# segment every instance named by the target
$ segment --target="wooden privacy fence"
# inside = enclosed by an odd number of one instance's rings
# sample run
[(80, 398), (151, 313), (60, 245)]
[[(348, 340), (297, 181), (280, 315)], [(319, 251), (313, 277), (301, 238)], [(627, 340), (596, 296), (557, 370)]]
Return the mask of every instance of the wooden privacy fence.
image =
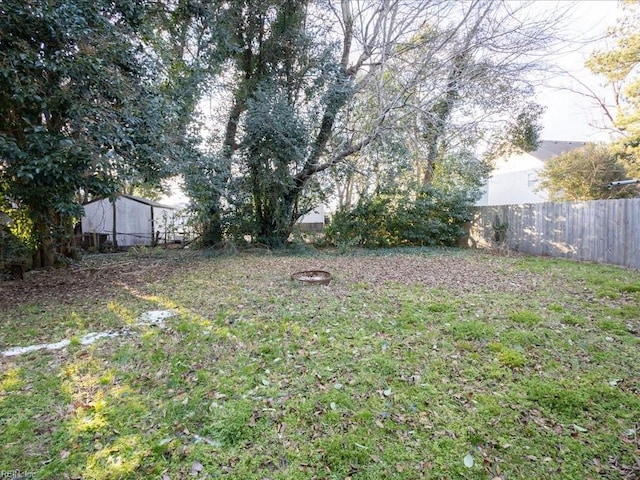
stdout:
[(640, 197), (631, 199), (603, 200), (583, 202), (549, 203), (476, 207), (470, 233), (471, 241), (478, 247), (490, 247), (503, 246), (511, 250), (536, 255), (569, 258), (578, 260), (614, 264), (632, 268), (640, 268)]

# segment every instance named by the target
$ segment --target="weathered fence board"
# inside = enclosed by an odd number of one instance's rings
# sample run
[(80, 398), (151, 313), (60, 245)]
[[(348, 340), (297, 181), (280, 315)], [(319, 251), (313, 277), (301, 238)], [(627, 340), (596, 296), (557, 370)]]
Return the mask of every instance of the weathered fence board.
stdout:
[(640, 268), (640, 197), (631, 199), (603, 200), (583, 202), (547, 203), (516, 205), (486, 206), (476, 208), (470, 235), (474, 243), (479, 247), (496, 246), (496, 228), (499, 224), (507, 222), (506, 246), (511, 250), (538, 255), (569, 258), (586, 261), (614, 264), (632, 268)]

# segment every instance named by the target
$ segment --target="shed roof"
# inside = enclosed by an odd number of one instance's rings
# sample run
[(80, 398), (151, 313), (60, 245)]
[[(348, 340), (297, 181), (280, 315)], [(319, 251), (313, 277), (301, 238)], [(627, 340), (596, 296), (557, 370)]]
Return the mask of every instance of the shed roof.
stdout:
[[(160, 208), (164, 208), (173, 210), (177, 210), (177, 208), (173, 206), (165, 205), (148, 199), (144, 199), (144, 198), (131, 195), (123, 194), (119, 194), (115, 196), (124, 198), (144, 204), (154, 207)], [(86, 203), (89, 204), (106, 199), (104, 198), (99, 198)]]
[(528, 152), (528, 154), (541, 161), (545, 162), (554, 157), (561, 154), (584, 146), (588, 142), (572, 141), (541, 140), (536, 151)]

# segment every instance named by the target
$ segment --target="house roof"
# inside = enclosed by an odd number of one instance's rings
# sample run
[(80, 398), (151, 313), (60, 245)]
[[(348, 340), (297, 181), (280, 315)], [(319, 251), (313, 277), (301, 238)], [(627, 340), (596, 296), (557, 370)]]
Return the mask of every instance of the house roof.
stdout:
[[(117, 197), (121, 197), (144, 204), (154, 207), (174, 210), (178, 209), (176, 207), (162, 204), (148, 199), (144, 199), (144, 198), (131, 195), (123, 194), (118, 194)], [(106, 198), (99, 198), (87, 203), (88, 204), (98, 201), (104, 200)]]
[(588, 142), (570, 141), (543, 140), (539, 142), (538, 148), (534, 151), (528, 153), (528, 154), (541, 161), (545, 162), (554, 157), (561, 154), (584, 146)]

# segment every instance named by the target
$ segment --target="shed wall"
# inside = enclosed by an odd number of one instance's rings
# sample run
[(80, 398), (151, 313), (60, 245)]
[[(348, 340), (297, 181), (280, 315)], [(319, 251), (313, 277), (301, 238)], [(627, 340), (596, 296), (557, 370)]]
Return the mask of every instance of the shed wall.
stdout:
[(151, 220), (151, 206), (134, 201), (124, 197), (118, 197), (117, 204), (117, 216), (116, 220), (117, 226), (117, 236), (118, 246), (151, 245), (153, 240)]
[[(116, 203), (117, 244), (122, 247), (137, 245), (151, 245), (153, 238), (151, 227), (151, 206), (123, 197), (118, 197)], [(111, 202), (107, 199), (103, 199), (84, 205), (85, 212), (82, 218), (82, 228), (84, 233), (101, 233), (109, 235), (109, 239), (112, 240), (113, 226), (113, 212)]]

